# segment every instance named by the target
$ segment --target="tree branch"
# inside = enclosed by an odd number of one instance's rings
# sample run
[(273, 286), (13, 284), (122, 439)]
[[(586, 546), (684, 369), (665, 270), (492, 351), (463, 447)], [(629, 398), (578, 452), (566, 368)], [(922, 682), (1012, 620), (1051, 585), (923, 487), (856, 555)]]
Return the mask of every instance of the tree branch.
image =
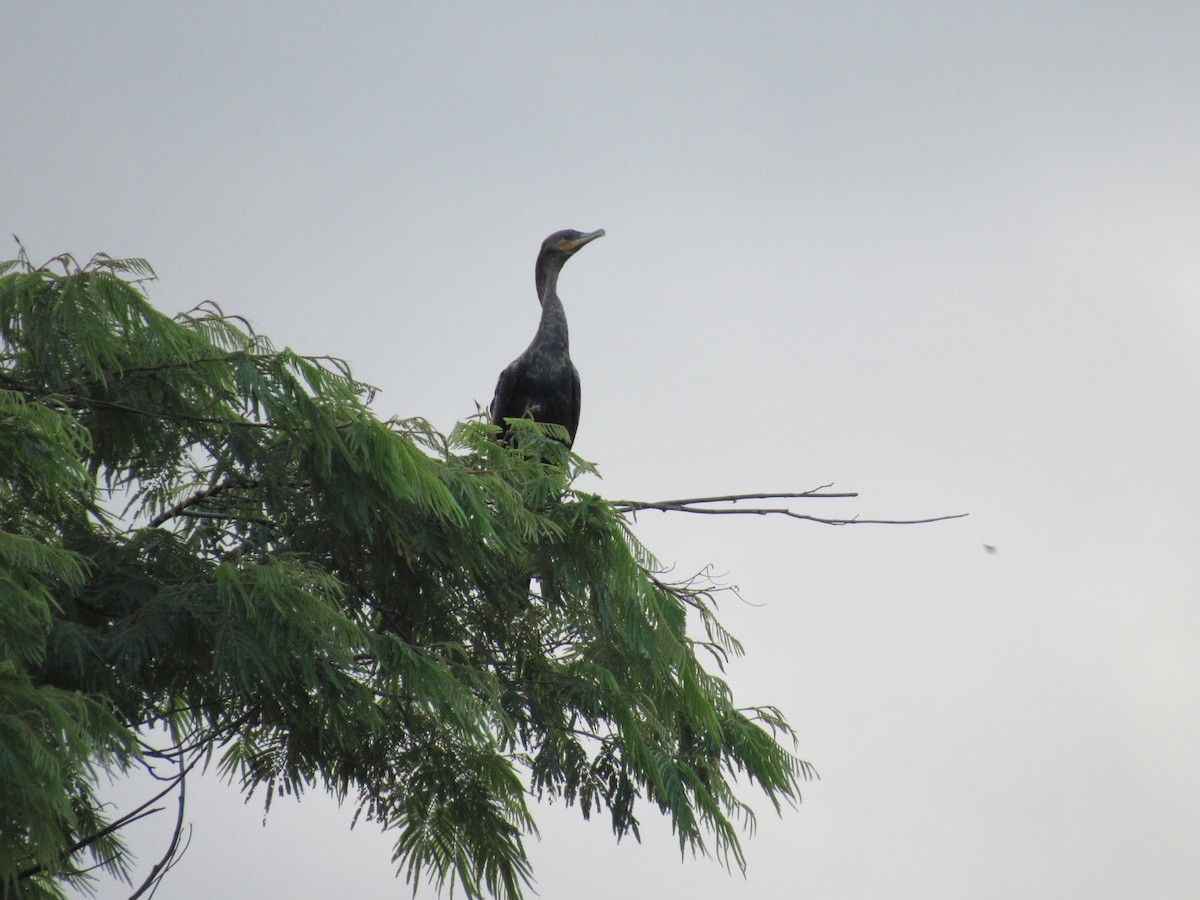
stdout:
[[(148, 890), (156, 889), (159, 882), (174, 865), (182, 854), (179, 847), (184, 822), (186, 775), (195, 761), (185, 767), (184, 759), (181, 755), (178, 760), (179, 770), (177, 781), (179, 788), (177, 819), (171, 840), (165, 853), (152, 868), (150, 873), (138, 889), (130, 895), (129, 900), (136, 900)], [(182, 850), (188, 849), (186, 844)]]
[(149, 527), (156, 528), (187, 510), (191, 507), (232, 487), (255, 487), (255, 482), (240, 478), (235, 478), (222, 481), (200, 490), (172, 506), (150, 520)]
[(829, 483), (809, 491), (774, 493), (753, 493), (647, 502), (643, 501), (621, 500), (611, 502), (614, 510), (622, 514), (633, 514), (645, 510), (655, 510), (663, 512), (681, 512), (705, 515), (782, 515), (787, 517), (829, 525), (868, 524), (922, 524), (966, 517), (967, 513), (955, 514), (917, 519), (892, 520), (884, 519), (864, 519), (857, 516), (849, 518), (829, 518), (799, 513), (787, 507), (712, 507), (707, 504), (720, 503), (736, 503), (746, 500), (781, 499), (785, 500), (827, 498), (841, 499), (858, 497), (857, 492), (841, 493), (830, 493), (825, 490), (833, 485)]
[(144, 409), (91, 397), (85, 397), (70, 393), (57, 394), (71, 402), (66, 405), (74, 409), (85, 409), (89, 407), (118, 411), (168, 421), (218, 425), (232, 427), (241, 427), (268, 430), (279, 430), (278, 426), (268, 422), (259, 422), (242, 418), (234, 419), (206, 416), (169, 413), (161, 411)]
[(725, 502), (735, 503), (744, 500), (829, 498), (838, 499), (855, 498), (859, 496), (857, 492), (830, 493), (825, 491), (832, 486), (832, 482), (804, 492), (734, 494), (718, 496), (650, 502), (630, 501), (626, 500), (614, 501), (614, 506), (626, 506), (630, 511), (644, 509), (663, 509), (702, 504)]
[[(63, 851), (62, 858), (64, 862), (83, 848), (136, 821), (158, 812), (162, 811), (163, 807), (149, 808), (156, 802), (165, 796), (178, 785), (181, 785), (186, 775), (202, 757), (202, 753), (198, 755), (183, 768), (178, 776), (173, 777), (165, 788), (133, 810), (94, 833), (81, 838)], [(46, 870), (44, 865), (36, 865), (19, 873), (17, 879), (22, 880), (38, 875)]]
[[(169, 787), (157, 795), (141, 807), (93, 834), (82, 838), (64, 850), (63, 855), (64, 860), (69, 859), (72, 855), (85, 847), (127, 825), (161, 811), (164, 807), (145, 808), (173, 789)], [(18, 874), (18, 879), (23, 880), (40, 874), (45, 871), (45, 866), (40, 864), (24, 870)]]

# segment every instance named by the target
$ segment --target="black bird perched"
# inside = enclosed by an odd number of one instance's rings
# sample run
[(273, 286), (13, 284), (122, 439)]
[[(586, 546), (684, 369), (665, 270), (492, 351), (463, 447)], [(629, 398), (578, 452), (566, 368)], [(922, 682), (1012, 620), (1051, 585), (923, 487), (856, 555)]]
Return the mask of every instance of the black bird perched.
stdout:
[(606, 233), (601, 229), (588, 233), (565, 229), (550, 235), (542, 244), (536, 263), (535, 280), (542, 311), (538, 329), (528, 348), (501, 372), (490, 408), (491, 423), (505, 429), (503, 439), (508, 440), (509, 430), (504, 419), (531, 416), (535, 421), (563, 426), (568, 433), (567, 447), (572, 447), (579, 421), (581, 393), (579, 374), (569, 355), (568, 327), (564, 309), (556, 290), (558, 275), (565, 262), (582, 247)]

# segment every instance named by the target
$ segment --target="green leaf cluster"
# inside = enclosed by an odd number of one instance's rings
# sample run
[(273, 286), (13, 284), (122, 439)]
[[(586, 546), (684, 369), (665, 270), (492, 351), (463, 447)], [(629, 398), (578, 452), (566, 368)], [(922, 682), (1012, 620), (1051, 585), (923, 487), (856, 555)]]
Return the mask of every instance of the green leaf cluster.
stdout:
[(682, 845), (744, 865), (739, 826), (753, 820), (734, 783), (748, 778), (777, 806), (795, 800), (811, 769), (778, 743), (792, 732), (775, 708), (738, 708), (725, 682), (701, 665), (701, 650), (720, 666), (741, 648), (714, 616), (714, 585), (701, 581), (672, 585), (607, 500), (576, 488), (576, 478), (594, 469), (533, 422), (515, 422), (515, 447), (500, 446), (492, 426), (472, 420), (444, 436), (420, 419), (380, 421), (369, 409), (373, 393), (340, 360), (277, 350), (248, 324), (210, 304), (171, 319), (152, 308), (141, 285), (154, 274), (147, 262), (98, 256), (83, 266), (67, 255), (36, 268), (23, 257), (0, 265), (0, 892), (13, 896), (61, 896), (63, 885), (87, 880), (87, 859), (123, 876), (129, 857), (94, 794), (97, 773), (146, 762), (148, 728), (165, 727), (175, 745), (153, 751), (162, 759), (202, 753), (248, 791), (294, 795), (318, 785), (396, 834), (395, 859), (408, 880), (461, 887), (467, 896), (519, 897), (532, 878), (522, 839), (537, 831), (528, 803), (535, 794), (578, 804), (584, 816), (606, 812), (617, 835), (635, 834), (647, 801), (669, 816)]

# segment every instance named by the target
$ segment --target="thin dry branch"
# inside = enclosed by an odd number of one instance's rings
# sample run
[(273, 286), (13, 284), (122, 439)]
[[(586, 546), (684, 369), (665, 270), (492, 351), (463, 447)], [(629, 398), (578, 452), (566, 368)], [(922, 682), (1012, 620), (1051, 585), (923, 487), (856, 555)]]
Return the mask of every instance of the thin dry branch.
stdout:
[(257, 482), (239, 477), (234, 477), (216, 483), (198, 491), (175, 504), (150, 520), (149, 527), (156, 528), (188, 510), (193, 506), (226, 490), (237, 487), (254, 487)]
[(127, 900), (137, 900), (149, 890), (151, 898), (169, 870), (174, 866), (190, 844), (190, 838), (181, 851), (180, 844), (184, 823), (186, 800), (186, 775), (196, 760), (187, 766), (182, 755), (178, 759), (179, 773), (177, 780), (179, 789), (177, 818), (170, 842), (162, 857), (152, 868), (144, 882), (130, 896)]
[(279, 427), (269, 422), (260, 422), (242, 418), (236, 419), (184, 414), (177, 414), (139, 408), (123, 404), (91, 397), (85, 397), (75, 394), (60, 392), (56, 396), (63, 398), (67, 407), (73, 409), (99, 408), (149, 417), (167, 421), (186, 422), (196, 424), (207, 424), (278, 431)]
[(723, 502), (736, 503), (743, 500), (782, 499), (830, 498), (837, 499), (855, 498), (859, 496), (857, 492), (847, 492), (833, 493), (825, 491), (834, 484), (828, 483), (810, 490), (801, 492), (760, 493), (733, 494), (707, 497), (647, 502), (620, 500), (614, 501), (614, 505), (626, 507), (631, 511), (646, 509), (673, 509), (678, 506), (687, 506)]
[[(166, 787), (136, 808), (105, 826), (96, 832), (81, 838), (63, 850), (61, 857), (64, 862), (76, 853), (108, 835), (137, 821), (162, 811), (164, 807), (152, 805), (173, 791), (176, 786), (181, 786), (188, 773), (205, 754), (198, 753), (191, 761), (181, 768), (180, 774), (169, 779)], [(24, 880), (45, 872), (45, 865), (39, 864), (22, 871), (18, 874), (18, 880)]]
[(681, 512), (705, 515), (777, 515), (829, 525), (870, 524), (922, 524), (966, 517), (967, 513), (955, 514), (916, 519), (866, 519), (856, 516), (849, 518), (833, 518), (803, 514), (786, 507), (712, 507), (707, 504), (720, 503), (736, 503), (747, 500), (781, 499), (785, 500), (827, 498), (841, 499), (858, 497), (857, 492), (837, 493), (826, 492), (832, 483), (808, 491), (795, 492), (733, 494), (729, 495), (647, 502), (627, 500), (613, 501), (612, 506), (619, 514), (635, 514), (640, 511), (653, 510), (664, 512)]

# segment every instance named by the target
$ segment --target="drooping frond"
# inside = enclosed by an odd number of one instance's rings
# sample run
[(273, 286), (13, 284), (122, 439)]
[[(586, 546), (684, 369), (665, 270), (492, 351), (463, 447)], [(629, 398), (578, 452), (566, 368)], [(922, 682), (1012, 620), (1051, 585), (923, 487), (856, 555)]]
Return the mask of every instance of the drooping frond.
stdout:
[(714, 851), (732, 865), (745, 864), (739, 834), (753, 819), (734, 784), (754, 783), (778, 808), (814, 773), (778, 742), (792, 735), (777, 709), (736, 707), (727, 684), (701, 663), (723, 665), (742, 648), (716, 619), (715, 586), (704, 579), (672, 585), (611, 503), (575, 485), (593, 466), (570, 453), (549, 427), (514, 420), (512, 448), (498, 444), (492, 425), (468, 421), (445, 437), (421, 419), (380, 421), (368, 408), (374, 392), (337, 359), (277, 350), (245, 322), (210, 303), (171, 319), (152, 309), (141, 285), (155, 274), (146, 262), (97, 256), (86, 266), (64, 254), (40, 269), (21, 259), (0, 265), (0, 829), (0, 894), (60, 897), (63, 885), (85, 883), (82, 853), (121, 876), (129, 858), (94, 794), (98, 766), (123, 770), (145, 753), (138, 730), (161, 724), (174, 738), (165, 758), (215, 752), (222, 773), (267, 796), (325, 787), (395, 833), (398, 869), (410, 880), (461, 887), (467, 897), (519, 897), (532, 878), (522, 840), (535, 831), (526, 792), (577, 802), (584, 816), (607, 812), (616, 835), (638, 834), (638, 816), (656, 807), (671, 819), (683, 847)]

